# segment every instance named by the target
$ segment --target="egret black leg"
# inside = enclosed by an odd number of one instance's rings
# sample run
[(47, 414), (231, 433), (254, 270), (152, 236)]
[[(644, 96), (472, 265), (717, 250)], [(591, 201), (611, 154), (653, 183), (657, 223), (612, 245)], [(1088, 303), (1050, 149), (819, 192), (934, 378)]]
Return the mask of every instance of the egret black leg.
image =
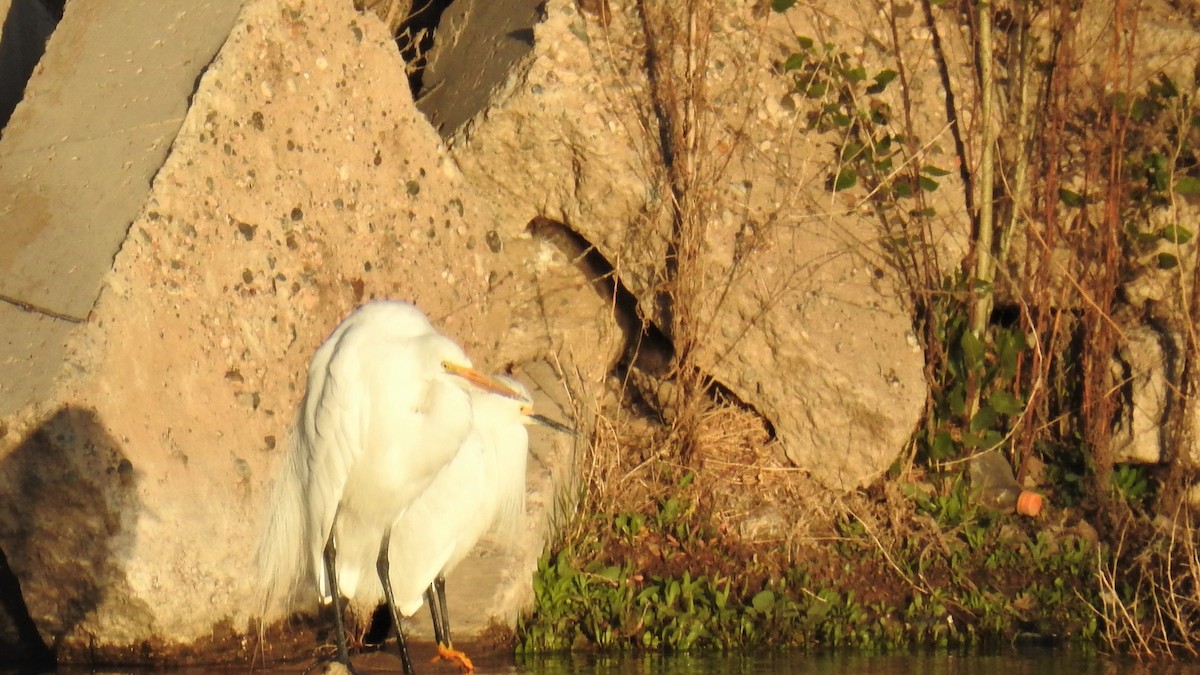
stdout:
[(439, 596), (433, 583), (431, 583), (424, 594), (425, 599), (430, 611), (431, 618), (435, 640), (439, 646), (448, 644), (444, 627), (444, 615), (439, 604)]
[(471, 673), (474, 669), (472, 661), (465, 653), (454, 649), (451, 641), (450, 626), (445, 589), (445, 579), (443, 575), (439, 574), (426, 590), (425, 595), (426, 602), (429, 606), (434, 629), (435, 638), (438, 644), (438, 658), (456, 663), (463, 673)]
[(377, 560), (377, 571), (384, 590), (386, 600), (391, 613), (397, 637), (398, 648), (403, 665), (404, 675), (415, 675), (414, 671), (408, 652), (400, 615), (395, 602), (393, 590), (390, 582), (388, 554), (391, 530), (389, 528), (384, 535)]
[(346, 666), (350, 671), (354, 673), (349, 657), (346, 634), (343, 616), (343, 606), (341, 602), (341, 596), (336, 577), (336, 550), (333, 532), (331, 531), (323, 553), (327, 581), (333, 602), (335, 619), (338, 660)]
[(452, 642), (450, 630), (450, 626), (445, 589), (445, 577), (439, 572), (432, 585), (437, 597), (442, 624), (442, 637), (443, 643), (447, 648), (452, 648)]

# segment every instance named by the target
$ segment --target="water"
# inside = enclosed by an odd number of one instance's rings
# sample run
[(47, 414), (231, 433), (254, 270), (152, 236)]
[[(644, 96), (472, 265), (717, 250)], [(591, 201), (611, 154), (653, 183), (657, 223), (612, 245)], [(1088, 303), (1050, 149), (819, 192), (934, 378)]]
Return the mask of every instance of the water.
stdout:
[(522, 659), (507, 672), (534, 675), (778, 675), (792, 673), (811, 675), (952, 675), (984, 673), (988, 675), (1040, 675), (1063, 674), (1080, 675), (1130, 673), (1200, 675), (1200, 663), (1142, 665), (1134, 661), (1048, 648), (1015, 648), (991, 655), (958, 655), (941, 652), (899, 654), (883, 656), (871, 656), (854, 653), (810, 654), (766, 653), (743, 655), (652, 655), (640, 657), (564, 656)]
[[(798, 673), (809, 675), (1115, 675), (1200, 675), (1200, 662), (1164, 663), (1139, 663), (1133, 660), (1062, 649), (1017, 646), (990, 654), (956, 654), (943, 651), (872, 656), (855, 653), (810, 654), (778, 652), (743, 654), (608, 655), (578, 654), (489, 658), (477, 662), (477, 674), (530, 675), (780, 675)], [(201, 673), (248, 673), (251, 668), (244, 666), (236, 668), (192, 668), (185, 670), (147, 670), (112, 668), (95, 669), (61, 668), (56, 675), (79, 675), (83, 673), (146, 675), (197, 675)], [(360, 673), (399, 672), (399, 661), (390, 654), (358, 654), (353, 660)], [(447, 665), (431, 665), (423, 659), (414, 661), (418, 675), (445, 675), (458, 672)], [(251, 672), (263, 675), (306, 673), (304, 665), (290, 668), (265, 670), (257, 667)], [(321, 668), (306, 671), (317, 675)]]

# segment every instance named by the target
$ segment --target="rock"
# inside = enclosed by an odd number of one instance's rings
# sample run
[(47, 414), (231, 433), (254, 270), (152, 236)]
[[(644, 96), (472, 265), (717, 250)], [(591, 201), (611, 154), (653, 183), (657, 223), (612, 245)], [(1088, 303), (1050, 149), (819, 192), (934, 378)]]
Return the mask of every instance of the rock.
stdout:
[(1172, 406), (1178, 405), (1179, 351), (1179, 338), (1165, 330), (1160, 330), (1151, 325), (1140, 324), (1125, 327), (1122, 332), (1124, 339), (1113, 362), (1114, 380), (1119, 387), (1121, 404), (1119, 417), (1113, 432), (1114, 463), (1154, 464), (1162, 461), (1164, 448), (1169, 444), (1170, 428), (1168, 424)]
[(422, 88), (417, 100), (418, 107), (443, 134), (449, 137), (462, 125), (487, 107), (491, 92), (520, 68), (522, 60), (533, 48), (534, 26), (538, 23), (542, 2), (538, 0), (460, 0), (450, 3), (437, 26), (437, 36), (423, 75)]
[[(153, 174), (159, 169), (181, 122), (201, 68), (211, 60), (232, 23), (241, 1), (136, 3), (74, 0), (53, 35), (0, 140), (0, 229), (6, 243), (0, 250), (0, 324), (8, 329), (0, 348), (0, 381), (17, 384), (0, 388), (0, 415), (10, 415), (49, 398), (75, 323), (86, 319), (133, 219), (144, 204)], [(0, 59), (41, 46), (16, 47), (21, 40), (44, 38), (52, 27), (39, 3), (18, 1), (7, 14)], [(111, 30), (113, 26), (134, 26), (133, 32)], [(37, 25), (22, 25), (22, 17)]]
[[(702, 262), (700, 366), (771, 421), (791, 460), (829, 487), (848, 490), (866, 484), (886, 470), (910, 436), (925, 401), (922, 354), (911, 332), (908, 309), (894, 291), (882, 252), (872, 248), (877, 226), (855, 210), (815, 217), (804, 214), (825, 212), (820, 177), (811, 175), (812, 141), (791, 137), (796, 115), (781, 110), (756, 119), (746, 106), (787, 97), (786, 84), (772, 69), (770, 58), (794, 38), (784, 23), (763, 21), (741, 10), (719, 17), (710, 64), (711, 95), (730, 107), (714, 108), (712, 147), (700, 156), (720, 158), (704, 186), (708, 220)], [(661, 309), (671, 231), (670, 205), (645, 64), (643, 33), (633, 9), (613, 10), (606, 25), (577, 12), (574, 3), (561, 0), (546, 3), (546, 19), (535, 27), (534, 51), (491, 93), (491, 108), (468, 123), (452, 138), (452, 154), (469, 182), (482, 192), (495, 220), (531, 221), (538, 216), (560, 221), (598, 248), (665, 333), (673, 328)], [(446, 52), (471, 52), (473, 41), (438, 47), (430, 61), (462, 59)]]
[[(56, 381), (38, 392), (39, 400), (4, 419), (9, 431), (0, 442), (0, 489), (8, 502), (0, 518), (0, 540), (37, 626), (64, 661), (169, 662), (206, 648), (205, 660), (249, 660), (256, 643), (215, 637), (248, 630), (258, 611), (252, 570), (262, 507), (305, 384), (305, 367), (312, 353), (343, 316), (367, 298), (386, 297), (415, 301), (486, 370), (513, 368), (519, 376), (572, 399), (559, 418), (587, 432), (592, 413), (586, 400), (615, 357), (614, 331), (604, 328), (605, 304), (595, 294), (561, 282), (579, 274), (561, 255), (524, 235), (524, 222), (498, 220), (446, 156), (438, 135), (413, 105), (402, 62), (382, 23), (342, 2), (311, 0), (281, 6), (271, 0), (254, 0), (245, 6), (217, 59), (205, 70), (165, 161), (143, 199), (86, 323), (72, 324)], [(478, 584), (451, 583), (453, 593), (486, 599), (464, 612), (450, 607), (464, 639), (496, 616), (508, 621), (528, 595), (528, 575), (562, 488), (546, 480), (534, 481), (527, 549), (477, 565)], [(532, 470), (565, 481), (572, 443), (534, 432)], [(539, 359), (562, 369), (547, 375)]]
[(217, 0), (201, 3), (175, 1), (149, 4), (126, 1), (73, 0), (50, 40), (39, 65), (0, 140), (0, 200), (7, 206), (0, 214), (0, 231), (8, 244), (0, 249), (0, 295), (76, 321), (87, 317), (116, 252), (144, 202), (151, 178), (160, 166), (179, 127), (200, 70), (215, 55), (241, 4), (240, 0)]

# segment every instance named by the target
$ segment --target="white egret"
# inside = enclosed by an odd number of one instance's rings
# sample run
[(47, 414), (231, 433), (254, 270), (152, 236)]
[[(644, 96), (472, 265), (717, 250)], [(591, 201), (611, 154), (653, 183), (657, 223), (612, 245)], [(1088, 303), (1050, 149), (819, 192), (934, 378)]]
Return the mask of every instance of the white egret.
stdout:
[(525, 425), (535, 422), (572, 434), (570, 429), (533, 412), (531, 397), (522, 383), (503, 375), (494, 379), (514, 392), (515, 398), (477, 390), (472, 396), (473, 429), (460, 450), (426, 489), (399, 518), (392, 529), (389, 557), (392, 583), (399, 612), (409, 617), (419, 609), (424, 599), (429, 605), (441, 657), (471, 669), (470, 659), (452, 647), (444, 593), (445, 577), (462, 561), (489, 529), (494, 529), (509, 546), (523, 523), (528, 436)]
[[(293, 431), (292, 446), (274, 488), (258, 558), (264, 593), (264, 614), (282, 605), (290, 607), (316, 593), (323, 602), (333, 602), (339, 660), (350, 666), (340, 601), (343, 596), (360, 605), (377, 604), (380, 585), (392, 612), (405, 673), (413, 672), (387, 570), (391, 527), (457, 455), (473, 429), (471, 395), (480, 390), (511, 398), (521, 396), (506, 385), (476, 371), (460, 347), (436, 331), (422, 312), (408, 303), (378, 301), (363, 306), (346, 318), (317, 350), (309, 366), (307, 390)], [(379, 576), (379, 585), (370, 581), (372, 565)]]

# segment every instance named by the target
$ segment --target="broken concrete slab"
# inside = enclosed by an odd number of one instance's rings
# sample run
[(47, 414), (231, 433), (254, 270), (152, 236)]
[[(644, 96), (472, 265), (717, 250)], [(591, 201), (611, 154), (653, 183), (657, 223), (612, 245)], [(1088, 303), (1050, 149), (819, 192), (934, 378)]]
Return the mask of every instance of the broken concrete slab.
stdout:
[(487, 106), (490, 93), (514, 73), (514, 65), (533, 50), (534, 26), (541, 20), (542, 0), (509, 0), (505, 2), (466, 0), (452, 3), (443, 15), (437, 29), (437, 39), (429, 55), (417, 107), (445, 137), (451, 136), (457, 129)]
[(240, 0), (141, 2), (133, 0), (73, 0), (48, 45), (0, 141), (0, 232), (7, 244), (0, 251), (0, 296), (60, 316), (85, 319), (131, 223), (143, 205), (151, 184), (182, 122), (198, 77), (223, 43), (242, 4)]
[(0, 361), (0, 417), (4, 417), (47, 398), (51, 392), (55, 378), (61, 367), (72, 331), (78, 325), (72, 322), (24, 309), (8, 303), (0, 302)]

